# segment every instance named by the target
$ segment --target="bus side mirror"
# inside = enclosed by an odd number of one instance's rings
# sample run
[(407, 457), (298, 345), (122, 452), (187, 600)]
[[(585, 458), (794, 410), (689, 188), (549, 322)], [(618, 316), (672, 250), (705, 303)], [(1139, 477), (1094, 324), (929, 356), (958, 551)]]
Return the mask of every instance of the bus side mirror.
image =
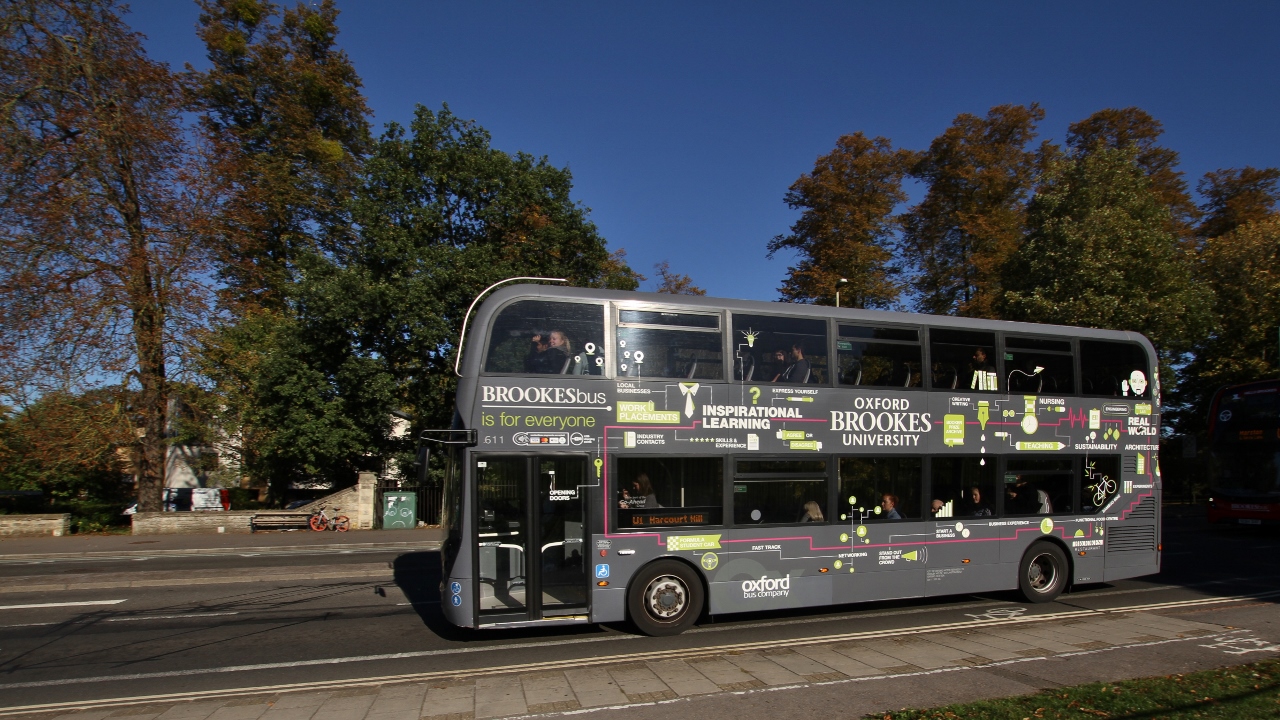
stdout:
[(421, 486), (426, 486), (429, 476), (428, 472), (429, 468), (429, 448), (424, 444), (419, 446), (417, 455), (418, 477), (418, 484)]

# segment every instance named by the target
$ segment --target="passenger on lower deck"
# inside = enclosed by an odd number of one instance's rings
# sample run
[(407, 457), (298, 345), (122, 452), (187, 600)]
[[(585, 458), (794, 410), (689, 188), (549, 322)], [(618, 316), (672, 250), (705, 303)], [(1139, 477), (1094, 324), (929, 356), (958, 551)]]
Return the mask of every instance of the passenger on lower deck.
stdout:
[(898, 497), (891, 494), (886, 494), (882, 496), (881, 506), (883, 510), (884, 518), (890, 520), (902, 520), (903, 517), (896, 507), (898, 503)]

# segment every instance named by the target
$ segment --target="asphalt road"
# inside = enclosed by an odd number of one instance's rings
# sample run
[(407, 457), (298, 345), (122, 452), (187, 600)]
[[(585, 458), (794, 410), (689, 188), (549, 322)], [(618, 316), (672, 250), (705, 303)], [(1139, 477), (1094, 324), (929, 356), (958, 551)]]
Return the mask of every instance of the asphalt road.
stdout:
[[(813, 637), (900, 627), (944, 626), (1017, 606), (1031, 613), (1054, 613), (1078, 608), (1107, 609), (1211, 598), (1262, 596), (1260, 613), (1275, 613), (1272, 597), (1280, 598), (1280, 533), (1251, 528), (1209, 529), (1200, 518), (1166, 520), (1163, 573), (1149, 578), (1077, 588), (1055, 603), (1029, 607), (1013, 594), (1000, 593), (716, 618), (677, 638), (641, 638), (624, 628), (590, 626), (519, 632), (467, 632), (445, 624), (439, 613), (437, 553), (368, 547), (349, 553), (333, 547), (312, 552), (210, 552), (180, 557), (161, 554), (48, 559), (37, 562), (0, 562), (0, 650), (0, 709), (41, 703), (346, 679), (583, 658), (615, 658), (628, 654)], [(227, 580), (202, 584), (22, 592), (21, 585), (51, 578), (110, 576), (143, 571), (166, 573), (185, 571)], [(374, 567), (387, 566), (386, 576), (345, 580), (235, 582), (249, 576), (268, 576), (302, 568)], [(1213, 623), (1213, 606), (1196, 617)]]

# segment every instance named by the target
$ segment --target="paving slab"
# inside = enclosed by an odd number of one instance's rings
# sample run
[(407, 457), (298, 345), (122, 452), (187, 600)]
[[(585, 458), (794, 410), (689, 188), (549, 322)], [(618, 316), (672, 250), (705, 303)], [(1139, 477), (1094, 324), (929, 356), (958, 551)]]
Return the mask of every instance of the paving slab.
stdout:
[(719, 692), (721, 688), (683, 660), (666, 660), (664, 661), (651, 661), (647, 664), (654, 673), (663, 683), (680, 697), (686, 697), (696, 695)]
[(527, 713), (527, 706), (522, 685), (519, 678), (515, 676), (479, 677), (475, 682), (475, 694), (474, 717), (480, 719)]
[(78, 711), (62, 714), (55, 716), (54, 720), (102, 720), (116, 711), (113, 707), (112, 709), (96, 710)]
[(269, 713), (280, 710), (309, 707), (320, 707), (334, 693), (330, 692), (314, 692), (310, 693), (293, 693), (280, 696), (273, 704)]
[(902, 668), (904, 664), (902, 660), (879, 652), (861, 643), (839, 644), (831, 646), (834, 651), (850, 657), (872, 667), (883, 670)]
[(796, 648), (796, 652), (849, 677), (859, 677), (883, 674), (883, 670), (874, 667), (836, 651), (828, 646), (801, 646)]
[(966, 657), (983, 658), (993, 661), (1000, 661), (1018, 658), (1022, 656), (1014, 652), (989, 645), (985, 645), (975, 640), (970, 634), (960, 635), (949, 633), (941, 633), (930, 636), (930, 640), (938, 644), (947, 646), (964, 653)]
[(735, 690), (763, 686), (762, 682), (758, 680), (744, 669), (721, 658), (702, 658), (689, 661), (689, 665), (722, 689), (729, 690)]
[(956, 661), (971, 655), (947, 646), (919, 637), (896, 641), (879, 641), (865, 644), (883, 654), (900, 659), (900, 665), (912, 665), (926, 669), (933, 669), (955, 665)]
[(649, 702), (670, 699), (676, 697), (676, 693), (672, 690), (646, 665), (642, 663), (630, 664), (632, 665), (614, 666), (607, 669), (619, 687), (631, 702)]
[(400, 685), (386, 686), (380, 691), (372, 705), (366, 714), (364, 720), (399, 720), (416, 717), (421, 710), (428, 687), (423, 684), (406, 684)]
[(756, 653), (746, 653), (739, 655), (729, 655), (724, 659), (749, 673), (758, 680), (768, 685), (784, 685), (801, 683), (805, 682), (804, 678), (775, 663), (767, 657)]
[(794, 650), (789, 649), (778, 651), (772, 651), (764, 653), (767, 658), (775, 663), (807, 680), (822, 679), (820, 680), (833, 679), (826, 676), (835, 675), (844, 676), (836, 670)]
[[(158, 720), (206, 720), (225, 704), (225, 701), (219, 701), (195, 702), (178, 704), (158, 716)], [(85, 716), (81, 715), (77, 717), (82, 720)]]
[(1001, 638), (1029, 645), (1031, 649), (1047, 650), (1053, 652), (1072, 652), (1081, 649), (1074, 645), (1062, 642), (1037, 631), (1033, 625), (1022, 625), (1015, 627), (1001, 627), (987, 628), (986, 636), (991, 637)]
[(569, 710), (578, 709), (580, 706), (563, 672), (554, 671), (548, 672), (523, 674), (520, 678), (524, 693), (526, 705), (531, 713)]
[(458, 719), (474, 717), (475, 699), (476, 688), (472, 681), (453, 684), (433, 684), (428, 688), (421, 711), (421, 717)]
[(580, 705), (584, 708), (624, 704), (628, 702), (626, 696), (606, 670), (598, 667), (568, 670), (564, 673)]
[(330, 720), (361, 720), (364, 716), (376, 698), (376, 688), (372, 691), (362, 689), (357, 691), (342, 691), (336, 692), (326, 700), (314, 716)]

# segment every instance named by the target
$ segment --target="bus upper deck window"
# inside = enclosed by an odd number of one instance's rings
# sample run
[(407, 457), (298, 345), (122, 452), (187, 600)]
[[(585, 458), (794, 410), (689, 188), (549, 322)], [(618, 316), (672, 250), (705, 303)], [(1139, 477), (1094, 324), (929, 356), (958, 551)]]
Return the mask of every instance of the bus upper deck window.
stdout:
[(497, 314), (490, 329), (488, 351), (484, 370), (489, 373), (550, 374), (583, 376), (587, 375), (602, 376), (606, 364), (603, 306), (596, 304), (522, 300), (506, 306)]
[(1032, 394), (1068, 395), (1075, 393), (1074, 366), (1071, 344), (1069, 340), (1060, 340), (1006, 336), (1004, 340), (1004, 359), (1010, 392), (1018, 392)]
[(917, 329), (840, 325), (837, 346), (838, 378), (841, 385), (893, 388), (923, 388), (923, 356)]
[(1082, 377), (1082, 394), (1090, 396), (1125, 397), (1140, 399), (1150, 399), (1154, 391), (1151, 387), (1150, 366), (1145, 350), (1135, 343), (1082, 340), (1080, 346)]
[(793, 384), (826, 384), (828, 380), (828, 368), (827, 323), (823, 320), (773, 316), (735, 314), (733, 320), (734, 378), (743, 382)]
[(654, 310), (619, 309), (616, 353), (618, 378), (646, 378), (719, 380), (724, 378), (720, 315)]
[(995, 333), (944, 329), (931, 329), (930, 334), (931, 387), (936, 390), (958, 390), (970, 392), (995, 392), (1001, 390), (999, 363), (995, 351)]

